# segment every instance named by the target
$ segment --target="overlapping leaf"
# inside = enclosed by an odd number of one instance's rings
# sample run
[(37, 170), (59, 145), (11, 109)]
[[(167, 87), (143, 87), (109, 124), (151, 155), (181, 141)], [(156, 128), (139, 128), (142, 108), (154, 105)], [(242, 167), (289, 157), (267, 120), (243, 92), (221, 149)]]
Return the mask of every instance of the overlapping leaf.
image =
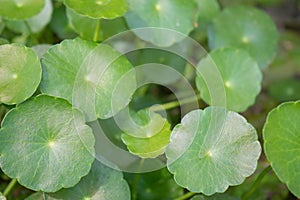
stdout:
[(170, 129), (170, 125), (166, 119), (162, 118), (159, 114), (146, 110), (140, 110), (139, 112), (133, 115), (133, 120), (137, 122), (137, 126), (141, 127), (137, 130), (128, 128), (126, 133), (122, 135), (122, 140), (127, 146), (130, 152), (143, 158), (154, 158), (164, 153), (166, 147), (169, 142), (170, 133), (171, 133)]
[[(73, 40), (65, 40), (60, 44), (56, 45), (48, 50), (48, 52), (43, 56), (42, 61), (44, 71), (41, 86), (41, 91), (44, 93), (65, 98), (85, 112), (88, 121), (94, 120), (97, 118), (108, 118), (123, 108), (129, 103), (129, 99), (122, 98), (118, 99), (118, 105), (113, 110), (112, 105), (112, 97), (115, 87), (122, 76), (131, 70), (132, 66), (127, 59), (118, 52), (109, 46), (102, 44), (98, 46), (94, 43), (77, 38)], [(132, 90), (131, 86), (135, 86), (135, 77), (133, 73), (126, 78), (126, 83), (122, 89), (122, 92), (131, 92)]]
[(26, 199), (29, 200), (44, 200), (43, 196), (50, 200), (56, 200), (60, 199), (69, 200), (88, 200), (86, 199), (95, 200), (121, 200), (119, 199), (126, 200), (130, 200), (130, 191), (127, 182), (123, 178), (122, 172), (114, 170), (106, 166), (99, 162), (96, 159), (89, 174), (82, 179), (75, 187), (61, 190), (55, 193), (37, 193)]

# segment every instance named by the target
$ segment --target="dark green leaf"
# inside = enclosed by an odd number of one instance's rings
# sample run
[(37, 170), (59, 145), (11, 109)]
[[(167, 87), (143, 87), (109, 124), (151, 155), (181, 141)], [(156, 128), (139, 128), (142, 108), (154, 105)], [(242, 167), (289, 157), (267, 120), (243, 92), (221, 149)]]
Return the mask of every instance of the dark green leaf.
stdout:
[(258, 63), (261, 68), (265, 68), (272, 61), (275, 56), (277, 50), (277, 46), (278, 34), (276, 27), (272, 19), (268, 15), (261, 11), (253, 7), (247, 6), (235, 6), (224, 9), (213, 21), (213, 24), (209, 30), (209, 45), (211, 49), (216, 49), (222, 47), (231, 46), (241, 48), (247, 51)]

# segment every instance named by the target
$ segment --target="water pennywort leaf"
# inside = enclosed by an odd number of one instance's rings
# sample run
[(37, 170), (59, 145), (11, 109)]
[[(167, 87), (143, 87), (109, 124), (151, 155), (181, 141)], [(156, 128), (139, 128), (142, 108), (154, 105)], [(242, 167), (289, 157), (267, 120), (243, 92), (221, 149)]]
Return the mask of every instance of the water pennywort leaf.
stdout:
[(31, 49), (22, 45), (16, 44), (6, 44), (0, 46), (0, 102), (7, 104), (17, 104), (22, 102), (32, 96), (35, 91), (40, 83), (42, 74), (42, 70), (40, 62), (35, 52)]
[(223, 108), (213, 107), (209, 107), (204, 110), (196, 110), (189, 113), (182, 119), (182, 123), (176, 126), (173, 130), (171, 136), (170, 143), (167, 148), (166, 153), (168, 160), (168, 168), (170, 172), (174, 174), (174, 178), (177, 183), (182, 186), (193, 192), (202, 193), (206, 195), (211, 195), (215, 193), (223, 193), (229, 186), (238, 185), (242, 183), (246, 177), (250, 176), (255, 171), (261, 151), (261, 147), (257, 139), (256, 130), (240, 115), (231, 111), (227, 111)]
[(298, 123), (300, 120), (300, 102), (298, 101), (296, 102), (290, 102), (284, 103), (279, 106), (271, 111), (268, 116), (263, 130), (264, 146), (265, 153), (274, 171), (281, 181), (287, 184), (288, 187), (291, 192), (298, 197), (300, 197), (300, 168), (299, 170), (300, 162), (300, 124)]
[(87, 175), (94, 160), (94, 137), (91, 129), (85, 124), (84, 115), (78, 110), (72, 107), (66, 100), (45, 95), (41, 95), (29, 100), (13, 109), (5, 116), (0, 131), (0, 165), (5, 174), (12, 178), (17, 178), (18, 182), (28, 188), (37, 191), (55, 192), (62, 188), (66, 188), (74, 186), (83, 176)]

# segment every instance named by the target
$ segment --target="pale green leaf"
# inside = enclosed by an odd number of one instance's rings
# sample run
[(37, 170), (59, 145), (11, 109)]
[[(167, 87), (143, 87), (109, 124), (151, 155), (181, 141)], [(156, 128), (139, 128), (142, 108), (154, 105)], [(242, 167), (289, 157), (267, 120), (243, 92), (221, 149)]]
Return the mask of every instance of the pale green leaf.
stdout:
[(66, 188), (71, 187), (78, 183), (83, 176), (87, 175), (94, 160), (94, 137), (91, 129), (85, 124), (84, 115), (65, 100), (54, 97), (44, 95), (40, 95), (19, 105), (8, 113), (2, 122), (2, 126), (0, 130), (0, 165), (4, 173), (12, 178), (16, 178), (20, 184), (30, 189), (38, 191), (55, 192), (62, 188)]
[(300, 120), (300, 101), (295, 102), (290, 102), (284, 103), (279, 106), (270, 112), (268, 116), (263, 130), (264, 146), (265, 153), (274, 171), (281, 181), (285, 183), (293, 194), (300, 198), (300, 154), (300, 124), (298, 123)]
[(169, 122), (158, 114), (150, 111), (145, 110), (141, 110), (133, 116), (133, 120), (136, 121), (140, 129), (137, 130), (128, 128), (126, 132), (122, 135), (122, 139), (131, 153), (139, 156), (143, 158), (154, 158), (164, 153), (166, 147), (169, 142), (170, 135), (171, 131), (170, 130), (170, 126)]
[(203, 110), (196, 110), (189, 113), (183, 118), (181, 123), (174, 128), (171, 135), (170, 143), (167, 148), (166, 153), (168, 161), (167, 165), (170, 172), (174, 174), (175, 181), (183, 187), (193, 192), (202, 193), (206, 195), (211, 195), (215, 193), (223, 193), (229, 186), (238, 185), (242, 183), (246, 177), (250, 176), (255, 170), (257, 165), (257, 161), (261, 152), (261, 148), (257, 138), (255, 129), (240, 115), (234, 112), (225, 110), (224, 108), (210, 107)]
[(24, 101), (33, 95), (39, 84), (41, 79), (42, 73), (41, 65), (37, 56), (33, 50), (27, 47), (21, 45), (15, 44), (6, 44), (0, 46), (0, 102), (7, 104), (16, 104), (20, 103)]
[(211, 104), (211, 96), (208, 89), (204, 78), (200, 75), (202, 70), (209, 69), (213, 69), (213, 67), (209, 67), (216, 65), (218, 69), (223, 80), (226, 96), (226, 105), (227, 109), (238, 112), (246, 110), (250, 105), (254, 104), (256, 97), (259, 93), (261, 89), (262, 74), (256, 62), (250, 57), (248, 53), (243, 50), (239, 50), (234, 48), (222, 48), (211, 52), (207, 57), (200, 61), (197, 68), (198, 74), (196, 80), (197, 87), (201, 94), (202, 99), (209, 104)]

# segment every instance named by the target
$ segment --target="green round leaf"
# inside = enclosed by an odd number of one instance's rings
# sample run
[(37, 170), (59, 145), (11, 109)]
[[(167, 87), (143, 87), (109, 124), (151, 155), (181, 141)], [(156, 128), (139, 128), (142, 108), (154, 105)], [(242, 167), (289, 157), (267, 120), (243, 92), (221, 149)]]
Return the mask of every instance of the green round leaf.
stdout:
[(40, 193), (36, 193), (26, 200), (39, 200), (39, 199), (43, 200), (43, 195), (49, 200), (62, 200), (60, 199), (67, 200), (105, 200), (130, 200), (130, 191), (127, 182), (123, 178), (122, 172), (114, 170), (100, 163), (96, 159), (89, 174), (80, 181), (75, 187), (61, 190), (55, 193), (50, 193), (46, 194)]
[(0, 46), (0, 102), (7, 104), (16, 104), (20, 103), (24, 101), (33, 95), (39, 84), (41, 79), (42, 73), (41, 65), (39, 60), (37, 56), (33, 50), (24, 46), (16, 44), (6, 44)]
[[(178, 0), (166, 0), (162, 1), (158, 0), (128, 0), (129, 4), (129, 10), (126, 14), (125, 17), (130, 28), (133, 29), (137, 28), (154, 27), (169, 29), (180, 32), (186, 35), (193, 29), (193, 21), (195, 18), (195, 11), (196, 5), (194, 1)], [(149, 33), (149, 29), (146, 31), (135, 31), (136, 34), (142, 39), (153, 43), (159, 46), (169, 46), (178, 41), (182, 39), (182, 37), (178, 37), (178, 35), (166, 34), (167, 33), (154, 28), (153, 33)]]
[(211, 49), (216, 49), (221, 47), (230, 46), (241, 48), (247, 51), (258, 63), (261, 69), (262, 68), (266, 67), (272, 60), (275, 56), (277, 50), (277, 46), (278, 34), (275, 24), (269, 16), (263, 12), (259, 10), (249, 6), (236, 6), (225, 9), (213, 20), (213, 24), (209, 30), (208, 36), (209, 40), (209, 45)]
[(19, 1), (11, 0), (0, 0), (0, 16), (11, 19), (24, 19), (29, 18), (39, 13), (43, 8), (45, 4), (45, 0), (17, 0)]
[(265, 153), (274, 171), (279, 178), (282, 182), (286, 183), (290, 191), (295, 195), (300, 198), (300, 167), (300, 124), (298, 123), (300, 120), (300, 101), (296, 102), (292, 102), (284, 103), (279, 106), (270, 112), (268, 116), (263, 130), (264, 146)]
[(224, 86), (226, 94), (226, 105), (227, 109), (238, 112), (244, 111), (251, 105), (255, 102), (255, 99), (261, 90), (262, 74), (256, 62), (249, 56), (247, 52), (233, 48), (221, 48), (223, 49), (218, 49), (210, 53), (205, 59), (201, 60), (198, 66), (198, 76), (196, 77), (196, 81), (197, 87), (201, 94), (202, 99), (209, 104), (211, 104), (211, 97), (206, 84), (201, 74), (202, 70), (212, 69), (214, 68), (209, 66), (216, 65), (224, 82)]
[(171, 136), (170, 143), (167, 148), (166, 153), (168, 161), (167, 165), (170, 172), (174, 174), (175, 182), (193, 192), (200, 192), (206, 195), (211, 195), (217, 192), (222, 193), (230, 186), (241, 184), (245, 178), (251, 175), (256, 170), (257, 162), (261, 152), (261, 148), (257, 138), (256, 131), (243, 117), (236, 113), (217, 107), (209, 107), (203, 111), (201, 110), (196, 110), (189, 113), (182, 119), (182, 123), (176, 126), (173, 130)]
[(66, 188), (74, 186), (84, 176), (88, 174), (94, 159), (94, 137), (91, 129), (85, 124), (84, 116), (79, 110), (75, 109), (65, 100), (54, 97), (44, 95), (40, 95), (19, 105), (8, 113), (4, 119), (0, 131), (0, 165), (5, 174), (12, 178), (17, 178), (19, 183), (30, 189), (38, 191), (55, 192), (62, 188)]
[(9, 19), (5, 20), (5, 23), (8, 28), (15, 32), (22, 33), (26, 33), (30, 34), (31, 33), (35, 33), (39, 32), (50, 22), (52, 14), (53, 9), (51, 0), (45, 0), (45, 2), (46, 2), (44, 7), (39, 14), (25, 20), (11, 20)]
[[(43, 75), (41, 86), (41, 91), (44, 93), (64, 98), (68, 100), (85, 112), (88, 121), (92, 121), (98, 118), (110, 118), (114, 113), (123, 108), (129, 103), (129, 99), (121, 99), (118, 101), (119, 105), (118, 109), (114, 108), (114, 111), (111, 104), (113, 91), (119, 80), (127, 72), (132, 69), (132, 66), (127, 59), (118, 52), (109, 46), (102, 44), (98, 47), (96, 43), (77, 38), (73, 40), (65, 40), (61, 43), (50, 48), (46, 54), (42, 57)], [(135, 77), (130, 76), (123, 91), (131, 90), (128, 85), (135, 84)]]
[(129, 132), (122, 134), (122, 138), (123, 142), (127, 145), (128, 150), (133, 154), (137, 155), (143, 158), (154, 158), (164, 153), (166, 147), (169, 142), (170, 135), (171, 131), (170, 130), (170, 126), (169, 122), (158, 114), (147, 110), (141, 110), (133, 116), (133, 120), (142, 124), (141, 130), (127, 130)]
[(76, 12), (82, 15), (84, 15), (93, 18), (98, 18), (96, 19), (103, 18), (110, 19), (122, 16), (127, 12), (128, 6), (126, 0), (88, 0), (90, 1), (82, 0), (64, 0), (64, 2), (68, 7), (72, 9)]

